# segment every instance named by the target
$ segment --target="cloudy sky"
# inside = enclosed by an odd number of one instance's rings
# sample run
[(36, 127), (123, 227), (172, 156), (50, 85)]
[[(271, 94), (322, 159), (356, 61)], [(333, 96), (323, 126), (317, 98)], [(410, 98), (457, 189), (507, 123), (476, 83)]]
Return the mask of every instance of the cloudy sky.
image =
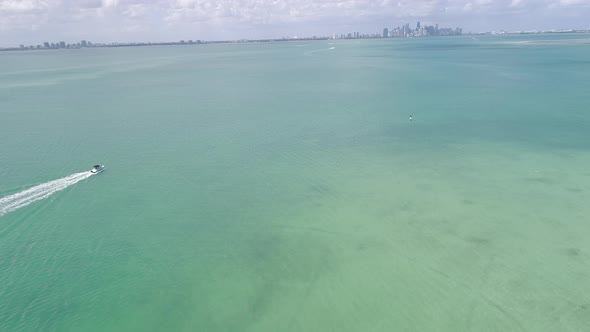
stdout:
[(416, 21), (450, 27), (461, 26), (467, 31), (585, 28), (590, 27), (590, 0), (0, 0), (0, 46), (12, 46), (20, 44), (38, 44), (44, 41), (64, 40), (70, 42), (86, 39), (98, 42), (158, 41), (188, 39), (226, 39), (321, 35), (357, 31), (369, 33), (410, 22), (414, 25)]

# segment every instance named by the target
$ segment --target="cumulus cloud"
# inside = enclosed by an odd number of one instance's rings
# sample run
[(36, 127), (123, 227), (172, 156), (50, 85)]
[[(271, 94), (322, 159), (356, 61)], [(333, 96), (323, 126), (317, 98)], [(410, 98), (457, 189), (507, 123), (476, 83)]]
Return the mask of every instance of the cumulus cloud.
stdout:
[(474, 30), (510, 28), (543, 28), (542, 24), (563, 27), (587, 27), (586, 17), (590, 17), (590, 0), (0, 0), (0, 40), (8, 40), (25, 37), (30, 40), (47, 38), (41, 32), (75, 38), (85, 36), (107, 40), (143, 39), (147, 40), (156, 35), (160, 38), (169, 38), (193, 35), (204, 39), (223, 38), (251, 38), (277, 36), (289, 32), (304, 34), (336, 32), (340, 29), (363, 28), (377, 30), (382, 27), (417, 20), (433, 23), (439, 22)]
[(569, 6), (586, 5), (586, 6), (590, 5), (590, 1), (586, 0), (562, 0), (558, 1), (558, 3), (563, 6)]
[(48, 2), (41, 0), (2, 0), (0, 3), (0, 13), (7, 14), (16, 14), (23, 13), (36, 12), (41, 11), (49, 6)]

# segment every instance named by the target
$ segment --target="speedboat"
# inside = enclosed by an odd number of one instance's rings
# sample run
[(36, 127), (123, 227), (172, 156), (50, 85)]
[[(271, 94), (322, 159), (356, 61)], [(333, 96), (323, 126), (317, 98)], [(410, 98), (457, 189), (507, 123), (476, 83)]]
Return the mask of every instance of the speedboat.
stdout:
[(105, 166), (103, 165), (94, 165), (92, 169), (91, 168), (90, 172), (95, 174), (101, 172), (105, 169)]

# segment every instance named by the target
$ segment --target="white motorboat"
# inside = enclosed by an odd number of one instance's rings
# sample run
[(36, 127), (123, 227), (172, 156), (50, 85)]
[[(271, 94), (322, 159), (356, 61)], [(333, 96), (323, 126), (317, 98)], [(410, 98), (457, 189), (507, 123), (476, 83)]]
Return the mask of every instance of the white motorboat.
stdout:
[(103, 165), (94, 165), (92, 169), (91, 168), (90, 172), (95, 174), (98, 173), (102, 172), (105, 168), (105, 166)]

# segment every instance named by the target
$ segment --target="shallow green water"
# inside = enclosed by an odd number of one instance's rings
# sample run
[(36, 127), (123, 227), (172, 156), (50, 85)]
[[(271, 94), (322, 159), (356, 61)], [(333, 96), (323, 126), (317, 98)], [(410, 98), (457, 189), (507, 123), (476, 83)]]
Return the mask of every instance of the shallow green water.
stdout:
[(0, 198), (88, 169), (97, 162), (109, 169), (13, 211), (0, 201), (0, 297), (0, 331), (583, 331), (590, 326), (590, 93), (590, 40), (588, 35), (547, 36), (442, 38), (426, 40), (354, 41), (104, 49), (0, 53)]

